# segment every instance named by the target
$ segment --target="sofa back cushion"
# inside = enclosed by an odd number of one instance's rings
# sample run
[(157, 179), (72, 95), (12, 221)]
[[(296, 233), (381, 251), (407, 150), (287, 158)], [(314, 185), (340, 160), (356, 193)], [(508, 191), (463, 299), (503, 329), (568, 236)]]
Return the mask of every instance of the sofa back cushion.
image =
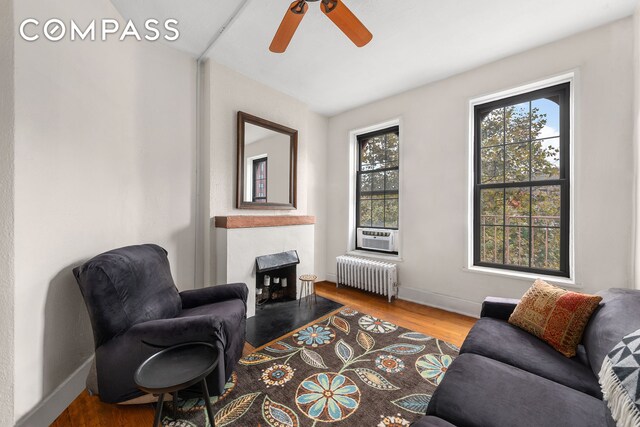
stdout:
[(121, 248), (104, 253), (93, 258), (80, 267), (73, 270), (88, 309), (93, 328), (96, 348), (116, 336), (126, 331), (134, 325), (145, 321), (176, 317), (181, 312), (181, 299), (172, 278), (166, 251), (158, 245), (148, 244)]
[(583, 341), (592, 371), (597, 375), (601, 368), (604, 358), (623, 337), (640, 328), (640, 291), (628, 289), (612, 289), (597, 293), (604, 298), (591, 318), (584, 332)]

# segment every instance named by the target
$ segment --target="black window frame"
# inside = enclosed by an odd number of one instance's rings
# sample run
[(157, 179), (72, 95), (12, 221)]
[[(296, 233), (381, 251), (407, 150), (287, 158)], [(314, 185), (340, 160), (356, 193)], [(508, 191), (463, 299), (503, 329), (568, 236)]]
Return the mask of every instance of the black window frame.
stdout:
[[(570, 82), (567, 82), (474, 106), (474, 114), (473, 211), (473, 265), (475, 266), (570, 278), (570, 188), (570, 149), (571, 113), (570, 99), (572, 87)], [(529, 255), (529, 267), (485, 262), (481, 261), (481, 200), (481, 189), (503, 189), (528, 187), (532, 188), (542, 186), (559, 186), (561, 194), (560, 199), (560, 270), (547, 269), (531, 267), (531, 248)], [(496, 109), (553, 96), (559, 97), (560, 121), (559, 147), (560, 159), (560, 169), (558, 178), (533, 181), (530, 173), (529, 181), (523, 181), (482, 184), (481, 155), (481, 127), (482, 119), (487, 113)], [(506, 252), (503, 247), (503, 263)], [(529, 230), (533, 227), (530, 219)], [(503, 234), (503, 244), (507, 240)], [(529, 143), (533, 142), (530, 134)], [(530, 218), (532, 207), (530, 202)], [(507, 225), (503, 224), (503, 231)], [(504, 174), (503, 181), (507, 180)]]
[[(363, 228), (385, 230), (399, 230), (399, 207), (398, 210), (398, 227), (385, 227), (363, 226), (360, 223), (360, 218), (361, 182), (361, 175), (367, 173), (373, 173), (386, 172), (396, 170), (399, 175), (400, 161), (400, 156), (399, 135), (400, 129), (399, 125), (395, 125), (386, 128), (363, 134), (357, 135), (357, 155), (356, 178), (356, 207), (355, 211), (356, 219), (355, 218), (356, 229)], [(362, 172), (362, 149), (364, 141), (368, 140), (374, 137), (394, 133), (398, 136), (398, 166), (367, 171)], [(377, 192), (384, 195), (389, 194), (396, 194), (399, 204), (400, 194), (399, 190), (386, 190), (386, 187), (384, 191)], [(375, 250), (356, 248), (357, 249), (367, 250), (376, 252)], [(389, 252), (381, 251), (388, 254)]]
[[(267, 189), (268, 177), (268, 157), (261, 157), (252, 161), (252, 174), (253, 172), (252, 181), (253, 179), (252, 185), (253, 189), (252, 193), (252, 202), (257, 203), (267, 203), (268, 197)], [(264, 197), (257, 197), (256, 180), (256, 173), (257, 169), (262, 162), (265, 166), (264, 191)]]

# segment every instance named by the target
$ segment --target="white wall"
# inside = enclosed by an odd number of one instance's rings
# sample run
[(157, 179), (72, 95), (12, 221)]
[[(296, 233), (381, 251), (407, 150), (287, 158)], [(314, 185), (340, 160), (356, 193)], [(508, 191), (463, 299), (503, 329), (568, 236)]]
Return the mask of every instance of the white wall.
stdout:
[(401, 297), (466, 313), (478, 314), (481, 301), (488, 295), (520, 297), (530, 285), (530, 281), (473, 273), (465, 271), (467, 232), (469, 99), (508, 89), (577, 68), (575, 134), (575, 211), (576, 281), (583, 291), (593, 292), (603, 288), (632, 286), (633, 211), (632, 105), (633, 101), (632, 20), (628, 18), (607, 26), (574, 36), (384, 100), (330, 118), (328, 144), (328, 193), (332, 195), (327, 220), (332, 226), (327, 243), (327, 271), (330, 278), (335, 278), (335, 256), (346, 253), (347, 248), (349, 213), (349, 131), (402, 116), (403, 188), (400, 218), (402, 232), (404, 261), (400, 265)]
[[(325, 191), (327, 119), (309, 110), (305, 104), (214, 62), (210, 60), (208, 66), (210, 73), (210, 155), (210, 216), (243, 215), (315, 215), (317, 220), (315, 238), (315, 275), (324, 280), (326, 209), (324, 197)], [(286, 126), (298, 130), (298, 209), (291, 211), (257, 210), (236, 210), (236, 115), (239, 110)], [(215, 266), (215, 236), (211, 232), (211, 265)], [(212, 280), (217, 275), (213, 270), (210, 274)]]
[(0, 425), (12, 425), (14, 420), (13, 395), (14, 341), (14, 51), (13, 0), (0, 2), (0, 72), (0, 233), (0, 291)]
[(633, 51), (634, 64), (634, 121), (635, 183), (635, 229), (635, 266), (634, 279), (636, 289), (640, 289), (640, 233), (637, 232), (640, 228), (640, 174), (639, 170), (640, 166), (640, 1), (639, 1), (633, 18), (634, 22), (634, 35), (633, 39), (634, 45), (634, 53)]
[[(16, 39), (15, 224), (16, 242), (15, 279), (15, 420), (20, 419), (67, 379), (93, 353), (93, 337), (87, 312), (71, 269), (98, 253), (125, 245), (154, 242), (168, 249), (174, 278), (180, 289), (193, 288), (195, 254), (195, 60), (159, 43), (113, 40), (107, 42), (65, 41), (54, 43), (44, 40), (31, 43)], [(85, 23), (93, 19), (119, 16), (108, 0), (70, 0), (51, 2), (21, 0), (15, 3), (16, 23), (30, 16), (43, 21), (51, 17)]]

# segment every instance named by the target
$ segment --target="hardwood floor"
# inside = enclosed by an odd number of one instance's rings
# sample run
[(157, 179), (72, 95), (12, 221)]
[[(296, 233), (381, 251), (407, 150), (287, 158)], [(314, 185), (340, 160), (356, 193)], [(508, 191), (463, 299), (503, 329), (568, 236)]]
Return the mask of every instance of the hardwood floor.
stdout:
[[(438, 338), (460, 346), (476, 319), (434, 308), (398, 299), (388, 304), (387, 298), (344, 287), (336, 289), (335, 283), (321, 282), (315, 285), (318, 295), (331, 299), (351, 308), (388, 320), (402, 327)], [(152, 405), (116, 405), (101, 403), (97, 397), (89, 396), (85, 390), (56, 420), (51, 426), (56, 427), (75, 427), (148, 426), (152, 425), (154, 412)], [(243, 354), (248, 354), (256, 350), (246, 342)]]

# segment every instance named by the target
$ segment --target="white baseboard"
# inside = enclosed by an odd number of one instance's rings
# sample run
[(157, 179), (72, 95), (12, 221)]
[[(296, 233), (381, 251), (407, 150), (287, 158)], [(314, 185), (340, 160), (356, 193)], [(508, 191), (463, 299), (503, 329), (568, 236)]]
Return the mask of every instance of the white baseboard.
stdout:
[(85, 388), (86, 379), (93, 361), (93, 356), (88, 359), (61, 384), (35, 407), (17, 421), (16, 427), (32, 427), (49, 426), (73, 401)]
[(451, 296), (418, 289), (399, 286), (399, 299), (417, 303), (452, 312), (476, 318), (480, 317), (482, 304), (478, 302), (463, 299)]
[[(464, 315), (476, 318), (480, 317), (482, 304), (478, 302), (463, 299), (451, 296), (408, 287), (400, 285), (398, 289), (398, 298), (404, 300)], [(338, 282), (336, 274), (327, 273), (327, 281), (334, 283)]]

